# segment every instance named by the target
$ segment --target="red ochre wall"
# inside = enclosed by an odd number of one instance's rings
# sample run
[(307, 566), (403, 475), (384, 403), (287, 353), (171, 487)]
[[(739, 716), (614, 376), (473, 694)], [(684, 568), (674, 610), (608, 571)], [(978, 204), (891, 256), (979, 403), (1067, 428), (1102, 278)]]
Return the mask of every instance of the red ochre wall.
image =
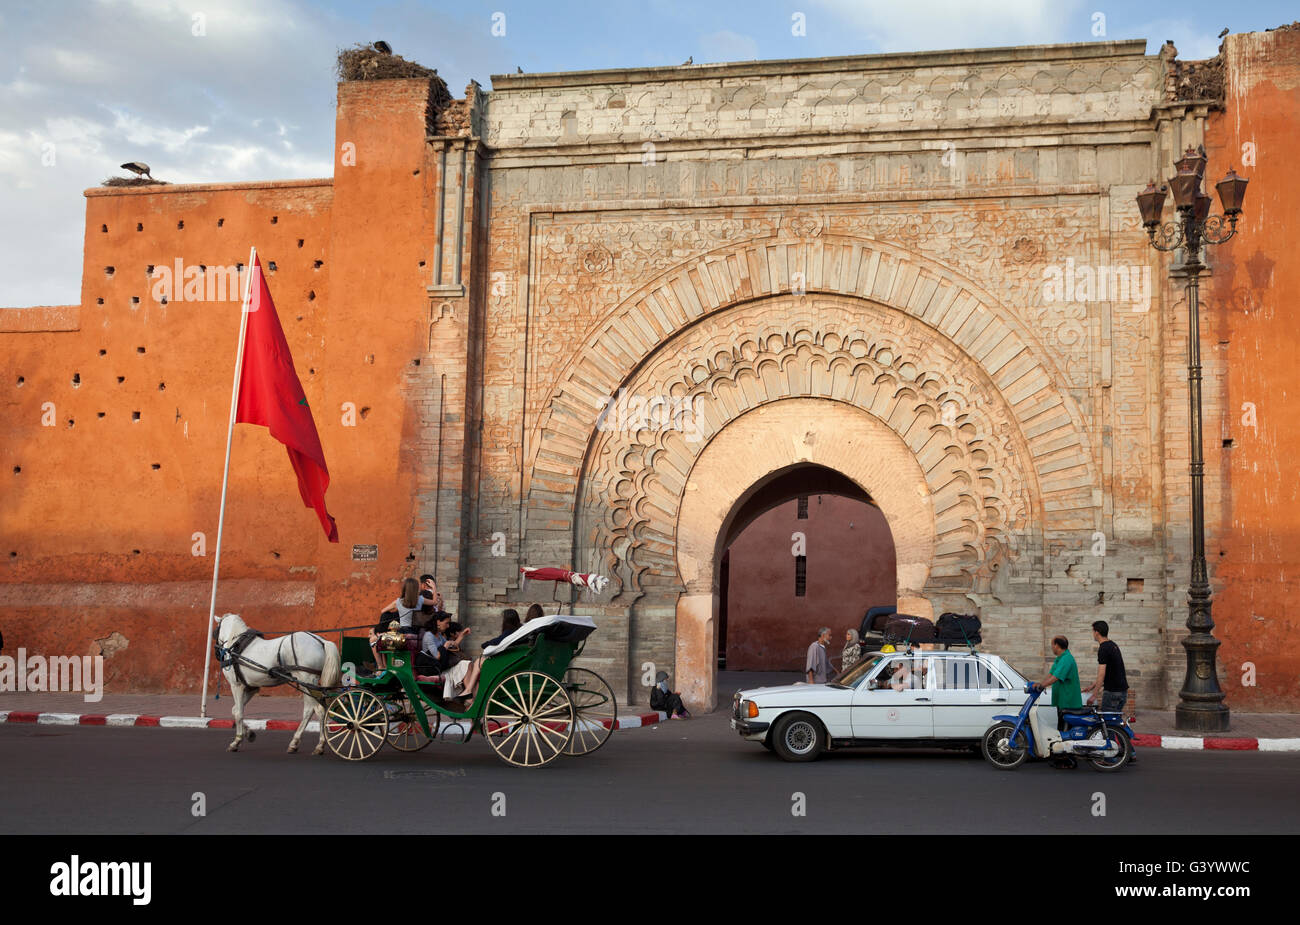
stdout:
[[(1300, 222), (1300, 190), (1294, 162), (1300, 122), (1300, 28), (1226, 37), (1227, 79), (1225, 111), (1212, 116), (1207, 127), (1207, 181), (1218, 182), (1230, 166), (1250, 179), (1236, 239), (1209, 250), (1213, 276), (1202, 288), (1208, 345), (1218, 342), (1227, 352), (1226, 421), (1206, 423), (1207, 461), (1213, 460), (1211, 443), (1233, 442), (1220, 452), (1226, 491), (1218, 548), (1207, 548), (1216, 594), (1213, 605), (1221, 678), (1230, 708), (1251, 711), (1294, 711), (1300, 709), (1300, 620), (1296, 607), (1300, 586), (1300, 390), (1296, 379), (1300, 345)], [(1243, 145), (1254, 145), (1254, 164), (1243, 163)], [(1254, 664), (1255, 685), (1243, 685), (1250, 666)], [(1255, 425), (1242, 421), (1249, 413), (1248, 403), (1254, 406)]]
[[(328, 627), (369, 621), (395, 595), (397, 578), (422, 570), (409, 545), (415, 462), (402, 439), (413, 418), (400, 390), (408, 367), (423, 354), (426, 271), (419, 263), (433, 247), (425, 203), (432, 172), (426, 168), (425, 82), (405, 80), (341, 85), (336, 138), (356, 145), (355, 165), (337, 166), (334, 180), (88, 190), (81, 305), (0, 311), (0, 626), (7, 654), (104, 654), (107, 690), (198, 690), (201, 678), (240, 302), (155, 301), (147, 266), (246, 264), (250, 245), (258, 248), (271, 292), (323, 444), (332, 479), (326, 501), (339, 526), (340, 543), (328, 544), (314, 512), (302, 504), (285, 450), (263, 427), (235, 427), (217, 612), (237, 611), (258, 628)], [(352, 562), (353, 543), (379, 545), (378, 562)], [(356, 426), (343, 426), (343, 402), (355, 404)], [(196, 531), (206, 535), (206, 556), (193, 555)], [(41, 425), (46, 402), (54, 404), (55, 426)]]
[[(811, 495), (808, 500), (808, 519), (797, 519), (797, 499), (779, 505), (754, 520), (729, 546), (726, 658), (727, 670), (802, 670), (807, 648), (822, 625), (832, 628), (831, 657), (839, 658), (847, 628), (857, 628), (868, 606), (896, 604), (895, 550), (888, 525), (879, 509), (859, 500), (833, 495)], [(795, 561), (792, 534), (802, 531), (806, 539), (806, 595), (795, 596)]]

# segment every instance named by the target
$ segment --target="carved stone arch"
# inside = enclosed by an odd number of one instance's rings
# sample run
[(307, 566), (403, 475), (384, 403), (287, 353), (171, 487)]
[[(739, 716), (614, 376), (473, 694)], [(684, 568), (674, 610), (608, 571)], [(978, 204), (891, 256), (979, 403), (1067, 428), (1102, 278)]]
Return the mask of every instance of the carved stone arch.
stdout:
[[(952, 360), (967, 356), (983, 370), (987, 391), (1005, 395), (1015, 412), (1007, 427), (1026, 435), (1030, 456), (1043, 461), (1042, 486), (1057, 511), (1076, 511), (1093, 506), (1092, 487), (1098, 484), (1086, 430), (1071, 396), (1059, 385), (1067, 380), (1029, 326), (975, 283), (934, 262), (880, 241), (821, 234), (810, 242), (776, 236), (731, 245), (693, 259), (654, 278), (596, 320), (570, 354), (572, 358), (551, 383), (526, 443), (525, 496), (532, 496), (538, 475), (554, 472), (573, 485), (594, 428), (596, 413), (665, 342), (726, 308), (780, 293), (791, 251), (805, 273), (808, 295), (839, 295), (891, 306), (898, 311), (880, 321), (887, 331), (913, 319), (924, 323), (937, 346)], [(844, 339), (843, 356), (863, 357), (869, 345), (860, 332), (828, 332)], [(744, 345), (720, 344), (716, 349), (750, 359), (760, 345), (750, 342)], [(849, 382), (844, 358), (834, 361), (835, 376)], [(740, 395), (756, 381), (746, 377), (736, 382)], [(968, 400), (978, 406), (992, 399), (973, 393)], [(855, 390), (868, 387), (859, 377), (851, 377)], [(796, 314), (811, 319), (806, 303)], [(1075, 464), (1062, 466), (1063, 456), (1073, 456)]]

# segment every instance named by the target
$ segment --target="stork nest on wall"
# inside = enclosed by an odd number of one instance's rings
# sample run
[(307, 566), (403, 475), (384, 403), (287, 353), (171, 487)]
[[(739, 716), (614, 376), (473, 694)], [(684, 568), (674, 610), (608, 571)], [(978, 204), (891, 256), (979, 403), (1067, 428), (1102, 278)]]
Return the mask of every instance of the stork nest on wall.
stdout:
[(155, 185), (168, 185), (168, 181), (147, 178), (145, 177), (110, 177), (102, 181), (101, 185), (107, 187), (131, 187)]
[(426, 114), (426, 123), (429, 133), (435, 133), (438, 114), (454, 101), (445, 82), (437, 73), (436, 69), (430, 69), (396, 54), (380, 52), (369, 44), (358, 44), (349, 48), (340, 49), (337, 58), (336, 69), (339, 80), (345, 81), (425, 78), (429, 81), (430, 93)]

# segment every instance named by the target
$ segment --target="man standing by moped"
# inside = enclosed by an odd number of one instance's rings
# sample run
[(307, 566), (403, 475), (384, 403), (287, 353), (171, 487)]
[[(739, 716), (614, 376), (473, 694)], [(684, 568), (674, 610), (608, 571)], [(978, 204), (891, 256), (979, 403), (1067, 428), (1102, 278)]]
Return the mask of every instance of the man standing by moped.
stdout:
[[(1099, 644), (1097, 680), (1082, 690), (1084, 694), (1095, 692), (1099, 710), (1105, 712), (1122, 713), (1127, 702), (1128, 690), (1124, 660), (1117, 644), (1108, 638), (1109, 626), (1107, 622), (1098, 620), (1092, 624), (1093, 638)], [(1129, 763), (1137, 761), (1135, 753), (1130, 756)]]

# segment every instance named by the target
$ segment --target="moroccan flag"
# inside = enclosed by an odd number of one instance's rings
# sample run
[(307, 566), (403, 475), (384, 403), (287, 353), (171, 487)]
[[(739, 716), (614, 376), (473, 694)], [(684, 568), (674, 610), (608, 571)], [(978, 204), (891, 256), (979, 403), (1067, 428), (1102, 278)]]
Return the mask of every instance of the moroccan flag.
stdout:
[(337, 526), (325, 507), (325, 492), (329, 484), (329, 477), (319, 437), (300, 381), (295, 371), (290, 351), (258, 259), (254, 257), (253, 276), (250, 296), (236, 422), (267, 426), (272, 436), (285, 444), (305, 505), (315, 509), (330, 542), (338, 542)]

